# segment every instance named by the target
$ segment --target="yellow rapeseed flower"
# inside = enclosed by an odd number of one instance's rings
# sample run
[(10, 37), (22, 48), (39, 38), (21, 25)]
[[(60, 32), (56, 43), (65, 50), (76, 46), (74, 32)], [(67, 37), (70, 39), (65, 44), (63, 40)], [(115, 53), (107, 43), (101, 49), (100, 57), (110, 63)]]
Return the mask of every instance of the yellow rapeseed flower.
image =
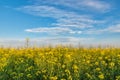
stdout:
[(112, 62), (109, 64), (111, 68), (115, 66), (115, 64), (116, 63)]
[(102, 80), (104, 79), (104, 75), (102, 74), (98, 75), (98, 77)]
[(96, 68), (96, 71), (100, 71), (101, 69), (100, 68)]
[(53, 76), (55, 77), (50, 77), (50, 80), (57, 80), (58, 79), (57, 76)]
[(77, 65), (73, 65), (73, 69), (75, 70), (79, 69)]

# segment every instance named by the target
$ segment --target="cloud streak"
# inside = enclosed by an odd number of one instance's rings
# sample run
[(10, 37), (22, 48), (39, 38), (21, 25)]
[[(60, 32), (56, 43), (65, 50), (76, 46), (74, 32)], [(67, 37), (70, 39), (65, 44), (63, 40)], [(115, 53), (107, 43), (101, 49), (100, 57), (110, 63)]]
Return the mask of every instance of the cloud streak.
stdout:
[(111, 6), (110, 4), (104, 1), (98, 0), (83, 0), (83, 3), (82, 1), (83, 6), (87, 6), (86, 7), (94, 9), (98, 11), (102, 11), (102, 12), (110, 10)]
[(89, 29), (84, 32), (87, 34), (97, 34), (110, 33), (120, 33), (120, 24), (118, 23), (119, 24), (115, 24), (111, 26), (105, 27), (107, 28), (99, 29)]
[[(112, 6), (111, 4), (105, 1), (97, 0), (57, 0), (59, 1), (53, 0), (30, 0), (33, 1), (34, 5), (28, 5), (17, 8), (17, 10), (22, 11), (29, 14), (36, 16), (43, 17), (47, 17), (55, 19), (56, 21), (52, 23), (51, 24), (49, 28), (47, 27), (43, 27), (31, 29), (27, 29), (24, 31), (30, 32), (43, 33), (60, 34), (61, 36), (61, 33), (68, 34), (99, 34), (104, 33), (108, 31), (111, 29), (106, 30), (108, 29), (104, 28), (106, 29), (98, 29), (99, 25), (106, 23), (106, 20), (97, 20), (97, 18), (93, 18), (90, 16), (84, 14), (84, 15), (81, 14), (76, 11), (73, 10), (76, 10), (81, 11), (82, 9), (82, 13), (83, 12), (87, 10), (90, 11), (92, 10), (96, 12), (105, 12), (110, 10)], [(114, 32), (116, 32), (115, 30)]]
[(47, 27), (44, 28), (42, 27), (40, 28), (28, 29), (24, 30), (28, 32), (38, 33), (42, 33), (55, 34), (59, 35), (60, 34), (64, 34), (64, 35), (68, 33), (71, 34), (81, 34), (83, 32), (79, 31), (74, 31), (68, 28), (64, 28), (56, 27), (48, 28), (50, 27), (46, 28)]
[(41, 17), (48, 17), (52, 18), (56, 20), (56, 22), (51, 23), (52, 28), (48, 27), (50, 28), (45, 27), (47, 28), (42, 27), (40, 28), (31, 29), (27, 29), (24, 31), (31, 32), (40, 32), (40, 33), (42, 32), (60, 34), (58, 33), (62, 34), (61, 33), (78, 34), (81, 34), (83, 29), (87, 29), (96, 27), (93, 25), (96, 25), (104, 23), (106, 21), (100, 20), (95, 20), (90, 17), (87, 15), (81, 15), (74, 12), (70, 12), (63, 10), (53, 7), (49, 6), (43, 6), (32, 5), (28, 6), (24, 6), (16, 9), (22, 11), (29, 14)]
[(111, 32), (120, 33), (120, 24), (119, 23), (114, 25), (113, 25), (109, 27), (106, 29), (104, 30)]
[(111, 6), (108, 2), (103, 1), (99, 0), (58, 0), (60, 1), (52, 0), (43, 0), (45, 1), (41, 0), (35, 0), (36, 2), (35, 3), (39, 5), (39, 4), (46, 5), (54, 5), (58, 6), (56, 5), (63, 6), (77, 10), (81, 10), (86, 11), (87, 10), (91, 10), (95, 11), (96, 10), (100, 12), (104, 12), (110, 10)]

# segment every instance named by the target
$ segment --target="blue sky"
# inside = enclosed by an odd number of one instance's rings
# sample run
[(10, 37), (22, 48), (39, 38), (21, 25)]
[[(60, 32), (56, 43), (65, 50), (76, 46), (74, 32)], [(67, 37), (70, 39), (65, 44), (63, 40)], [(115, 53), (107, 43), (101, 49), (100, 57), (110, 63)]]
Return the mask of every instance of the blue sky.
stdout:
[(119, 40), (120, 42), (120, 9), (119, 11), (120, 6), (119, 5), (120, 1), (118, 0), (56, 0), (7, 0), (0, 0), (0, 45), (19, 45), (24, 43), (24, 39), (28, 37), (29, 38), (30, 38), (32, 44), (40, 44), (38, 45), (45, 44), (73, 44), (77, 45), (79, 43), (85, 45), (111, 45), (118, 46), (120, 45)]

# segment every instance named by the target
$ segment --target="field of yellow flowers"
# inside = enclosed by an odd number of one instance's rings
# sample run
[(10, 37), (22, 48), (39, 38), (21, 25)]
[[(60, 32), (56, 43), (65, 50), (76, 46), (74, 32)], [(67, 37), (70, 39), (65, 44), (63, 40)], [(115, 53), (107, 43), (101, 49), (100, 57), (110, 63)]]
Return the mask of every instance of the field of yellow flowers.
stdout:
[(71, 47), (57, 46), (58, 47), (53, 47), (35, 48), (0, 48), (0, 80), (120, 80), (120, 49), (116, 48), (75, 48)]

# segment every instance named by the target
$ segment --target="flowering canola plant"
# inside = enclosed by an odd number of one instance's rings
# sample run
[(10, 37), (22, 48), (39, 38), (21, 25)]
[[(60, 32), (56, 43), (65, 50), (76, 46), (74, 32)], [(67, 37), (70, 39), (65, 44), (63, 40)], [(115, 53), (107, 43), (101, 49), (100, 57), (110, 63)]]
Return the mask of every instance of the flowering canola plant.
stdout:
[(31, 48), (0, 48), (0, 80), (120, 80), (120, 49), (118, 48), (77, 48), (61, 46), (58, 46), (54, 47), (49, 47), (39, 48), (35, 47)]

